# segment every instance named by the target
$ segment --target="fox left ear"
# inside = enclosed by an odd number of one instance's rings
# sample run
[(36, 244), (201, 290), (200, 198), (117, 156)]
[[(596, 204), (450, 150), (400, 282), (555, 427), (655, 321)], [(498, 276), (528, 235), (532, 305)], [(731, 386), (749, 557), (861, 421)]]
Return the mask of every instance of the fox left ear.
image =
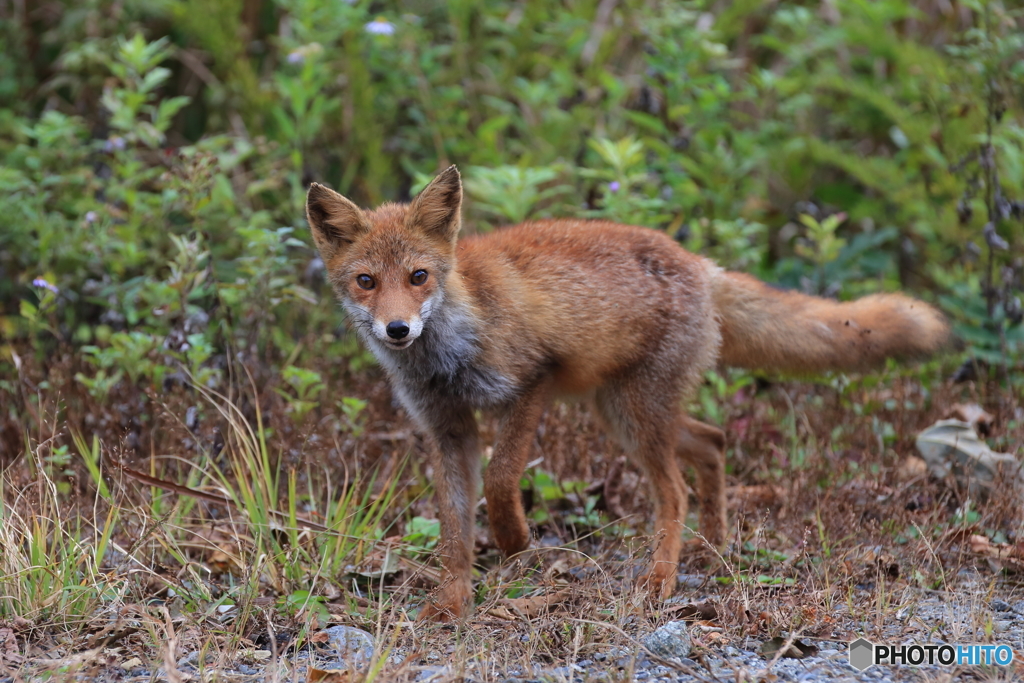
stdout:
[(461, 211), (462, 191), (461, 178), (456, 166), (452, 165), (436, 177), (412, 202), (406, 221), (406, 227), (412, 230), (418, 231), (433, 239), (447, 243), (454, 247), (461, 225)]
[(312, 231), (314, 241), (324, 262), (328, 262), (336, 255), (342, 252), (358, 238), (370, 229), (361, 210), (353, 203), (342, 195), (318, 183), (312, 183), (308, 191), (306, 209), (307, 219)]

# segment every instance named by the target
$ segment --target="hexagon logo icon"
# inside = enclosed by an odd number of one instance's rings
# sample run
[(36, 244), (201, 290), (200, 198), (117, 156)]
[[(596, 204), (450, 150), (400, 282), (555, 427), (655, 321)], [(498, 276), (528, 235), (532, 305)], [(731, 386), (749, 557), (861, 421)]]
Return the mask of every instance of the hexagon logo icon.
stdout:
[(849, 650), (849, 664), (859, 671), (863, 671), (873, 665), (874, 645), (862, 637), (850, 643)]

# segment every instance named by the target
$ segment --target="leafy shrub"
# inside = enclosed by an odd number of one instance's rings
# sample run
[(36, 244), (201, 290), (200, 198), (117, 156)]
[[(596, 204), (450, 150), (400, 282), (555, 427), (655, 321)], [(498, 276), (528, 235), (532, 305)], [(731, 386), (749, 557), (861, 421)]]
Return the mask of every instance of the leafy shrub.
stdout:
[[(838, 1), (819, 13), (799, 3), (718, 5), (699, 1), (616, 6), (607, 16), (595, 1), (570, 4), (464, 3), (430, 6), (279, 0), (242, 13), (234, 1), (145, 0), (123, 6), (67, 4), (66, 19), (34, 18), (40, 48), (6, 23), (0, 65), (0, 208), (8, 218), (0, 239), (0, 326), (9, 340), (30, 342), (41, 360), (56, 344), (81, 344), (94, 371), (79, 375), (95, 395), (104, 396), (119, 382), (156, 386), (178, 371), (215, 384), (228, 353), (258, 356), (283, 368), (305, 334), (333, 335), (338, 318), (320, 296), (322, 273), (303, 226), (302, 195), (309, 180), (325, 181), (364, 204), (409, 197), (437, 168), (457, 161), (467, 182), (467, 224), (478, 230), (538, 216), (588, 216), (637, 223), (666, 231), (696, 251), (774, 282), (841, 298), (900, 286), (937, 291), (978, 359), (1001, 365), (1019, 362), (1022, 212), (1015, 189), (1024, 186), (1023, 42), (1020, 13), (998, 2), (969, 2), (958, 16), (927, 16), (910, 0)], [(363, 364), (350, 340), (335, 338), (340, 352)], [(30, 285), (39, 278), (57, 291)]]

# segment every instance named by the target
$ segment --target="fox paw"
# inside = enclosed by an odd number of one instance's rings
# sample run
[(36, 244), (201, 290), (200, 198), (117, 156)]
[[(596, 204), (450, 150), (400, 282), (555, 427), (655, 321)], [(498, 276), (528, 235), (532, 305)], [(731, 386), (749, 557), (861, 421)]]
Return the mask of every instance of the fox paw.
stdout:
[(471, 594), (470, 587), (456, 586), (452, 584), (442, 589), (436, 597), (430, 597), (421, 609), (418, 617), (418, 621), (430, 621), (442, 623), (447, 623), (459, 620), (467, 616), (470, 611), (470, 600)]
[(434, 600), (430, 600), (423, 605), (418, 616), (418, 621), (426, 621), (440, 623), (448, 623), (459, 620), (463, 617), (463, 609), (457, 604), (445, 604)]
[(648, 593), (652, 599), (665, 599), (671, 596), (676, 586), (676, 567), (663, 567), (659, 565), (650, 568), (637, 578), (637, 584), (640, 589)]

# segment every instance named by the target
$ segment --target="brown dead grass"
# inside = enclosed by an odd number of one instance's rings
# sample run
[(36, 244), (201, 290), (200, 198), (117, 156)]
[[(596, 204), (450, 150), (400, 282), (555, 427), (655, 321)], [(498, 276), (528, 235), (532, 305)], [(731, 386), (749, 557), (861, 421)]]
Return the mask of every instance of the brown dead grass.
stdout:
[[(1020, 506), (1007, 488), (975, 507), (979, 518), (954, 524), (965, 494), (903, 469), (917, 433), (962, 401), (978, 402), (996, 417), (989, 440), (997, 450), (1019, 453), (1024, 441), (1024, 415), (1019, 398), (991, 387), (950, 384), (934, 369), (860, 380), (844, 391), (825, 384), (775, 383), (749, 386), (719, 401), (721, 424), (728, 434), (732, 544), (720, 557), (694, 542), (679, 571), (708, 578), (699, 588), (687, 581), (673, 602), (655, 606), (634, 588), (633, 579), (655, 540), (643, 535), (652, 510), (645, 480), (603, 434), (585, 407), (557, 403), (543, 418), (530, 460), (563, 481), (582, 481), (612, 527), (587, 528), (571, 522), (584, 501), (570, 496), (551, 505), (552, 517), (535, 530), (543, 548), (536, 568), (505, 562), (489, 542), (483, 505), (479, 511), (479, 604), (473, 617), (460, 627), (415, 624), (413, 614), (438, 575), (426, 558), (407, 557), (396, 566), (384, 566), (400, 550), (406, 519), (436, 516), (427, 486), (430, 478), (422, 437), (396, 405), (378, 371), (334, 377), (332, 392), (366, 399), (365, 430), (358, 438), (338, 426), (332, 400), (296, 425), (266, 378), (257, 378), (259, 407), (270, 430), (269, 448), (283, 471), (295, 470), (298, 491), (318, 491), (323, 480), (369, 482), (375, 472), (373, 497), (392, 476), (401, 479), (379, 543), (347, 574), (308, 577), (307, 589), (324, 600), (325, 610), (287, 608), (282, 600), (301, 586), (268, 578), (267, 567), (252, 566), (245, 526), (231, 510), (206, 501), (190, 501), (188, 513), (151, 516), (151, 488), (106, 473), (122, 521), (111, 540), (135, 559), (114, 553), (104, 567), (119, 591), (83, 618), (62, 619), (51, 611), (30, 610), (1, 624), (0, 671), (124, 677), (126, 662), (151, 671), (194, 651), (204, 652), (209, 669), (267, 665), (257, 651), (270, 650), (274, 661), (296, 641), (332, 622), (371, 631), (389, 652), (386, 680), (410, 680), (425, 667), (448, 665), (443, 681), (470, 673), (481, 681), (518, 671), (521, 675), (614, 652), (635, 653), (637, 638), (687, 610), (697, 618), (696, 662), (725, 646), (787, 634), (842, 642), (861, 635), (880, 640), (926, 632), (935, 625), (897, 617), (934, 592), (978, 617), (970, 624), (950, 619), (943, 636), (975, 642), (992, 637), (986, 604), (991, 598), (1020, 599), (1018, 561), (979, 547), (977, 535), (1012, 548), (1022, 542)], [(43, 370), (30, 364), (23, 370), (21, 392), (1, 428), (6, 501), (25, 520), (45, 508), (38, 463), (70, 439), (71, 430), (101, 439), (105, 453), (147, 473), (180, 483), (189, 481), (191, 463), (205, 454), (215, 463), (231, 427), (185, 386), (155, 394), (123, 389), (105, 407), (96, 406), (71, 378), (80, 369), (69, 354)], [(64, 518), (99, 524), (109, 509), (78, 460), (53, 480), (70, 485), (60, 499)], [(216, 598), (247, 580), (254, 588), (231, 619), (216, 611)], [(205, 609), (183, 609), (179, 587), (201, 585), (211, 599)], [(237, 387), (231, 399), (251, 422), (257, 410), (252, 394)], [(633, 655), (627, 654), (612, 668), (628, 680)], [(186, 414), (198, 406), (199, 422), (186, 427)], [(173, 554), (162, 539), (169, 534), (180, 540)], [(691, 599), (703, 602), (704, 612), (684, 606)], [(485, 442), (493, 438), (495, 424), (486, 421)], [(172, 518), (180, 529), (162, 528)]]

